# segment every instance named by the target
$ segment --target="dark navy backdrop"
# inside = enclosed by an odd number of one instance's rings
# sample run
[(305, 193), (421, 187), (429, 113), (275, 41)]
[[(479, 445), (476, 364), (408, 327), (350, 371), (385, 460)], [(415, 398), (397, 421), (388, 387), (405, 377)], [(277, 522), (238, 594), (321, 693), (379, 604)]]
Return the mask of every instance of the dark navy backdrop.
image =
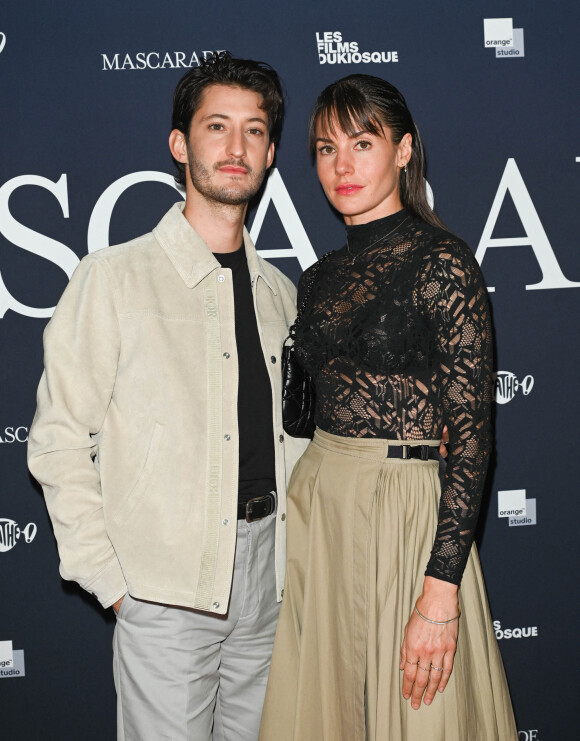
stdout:
[[(439, 215), (477, 251), (493, 300), (499, 385), (495, 410), (496, 452), (478, 538), (495, 622), (513, 696), (522, 741), (577, 739), (576, 692), (579, 665), (577, 576), (579, 500), (574, 472), (577, 417), (578, 311), (580, 304), (580, 256), (576, 239), (580, 224), (580, 163), (577, 29), (580, 13), (576, 0), (553, 3), (398, 0), (353, 5), (345, 0), (312, 3), (224, 2), (218, 6), (182, 0), (86, 3), (21, 0), (0, 15), (0, 348), (0, 681), (0, 728), (5, 739), (113, 739), (115, 699), (111, 673), (112, 618), (78, 588), (59, 580), (57, 552), (41, 495), (26, 471), (26, 433), (34, 412), (36, 384), (42, 370), (42, 330), (78, 259), (91, 250), (148, 232), (180, 194), (170, 186), (172, 167), (167, 148), (172, 92), (186, 64), (194, 64), (204, 51), (223, 49), (270, 62), (282, 75), (288, 92), (288, 112), (282, 144), (260, 208), (254, 207), (248, 221), (260, 250), (284, 250), (291, 256), (269, 255), (294, 281), (315, 255), (342, 244), (343, 228), (324, 200), (306, 149), (306, 121), (316, 94), (329, 82), (355, 71), (385, 76), (404, 92), (427, 144), (430, 183)], [(496, 48), (485, 44), (484, 19), (495, 19), (487, 40), (507, 39), (500, 19), (511, 18), (515, 41)], [(519, 512), (519, 516), (498, 516), (499, 510)]]

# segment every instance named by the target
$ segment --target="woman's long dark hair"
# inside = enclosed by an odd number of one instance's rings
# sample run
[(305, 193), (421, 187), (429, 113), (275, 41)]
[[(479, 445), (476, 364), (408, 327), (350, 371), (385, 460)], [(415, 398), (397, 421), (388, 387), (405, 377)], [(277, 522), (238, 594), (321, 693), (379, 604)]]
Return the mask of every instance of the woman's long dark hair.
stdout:
[(361, 130), (376, 135), (383, 135), (385, 126), (389, 129), (394, 144), (399, 144), (405, 134), (410, 133), (412, 137), (412, 154), (407, 166), (407, 174), (401, 168), (399, 183), (401, 200), (405, 208), (429, 224), (446, 228), (428, 204), (425, 188), (425, 154), (421, 137), (402, 94), (388, 82), (378, 77), (361, 74), (354, 74), (341, 79), (325, 88), (318, 98), (311, 114), (309, 126), (309, 147), (312, 154), (316, 154), (316, 126), (320, 122), (322, 129), (334, 133), (334, 128), (338, 127), (350, 136)]

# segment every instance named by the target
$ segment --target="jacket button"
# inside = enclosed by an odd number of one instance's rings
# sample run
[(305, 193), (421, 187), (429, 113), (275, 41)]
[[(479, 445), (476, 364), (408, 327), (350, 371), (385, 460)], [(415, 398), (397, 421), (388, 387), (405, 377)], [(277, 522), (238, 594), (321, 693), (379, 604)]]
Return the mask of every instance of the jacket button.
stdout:
[(220, 606), (220, 603), (216, 601), (216, 602), (213, 603), (213, 608), (217, 610)]
[(225, 434), (224, 437), (225, 440), (228, 441), (231, 439), (230, 434)]
[(284, 442), (284, 436), (285, 435), (281, 434), (279, 436), (279, 442)]
[(271, 361), (274, 365), (276, 362), (276, 358), (275, 356), (271, 356)]
[(225, 526), (227, 526), (229, 524), (229, 520), (226, 518), (222, 520), (222, 524)]
[(225, 359), (229, 359), (230, 358), (230, 354), (229, 352), (225, 352), (224, 351), (223, 356)]
[(218, 282), (223, 283), (225, 280), (225, 276), (221, 274), (219, 275), (218, 276)]
[(281, 520), (284, 521), (286, 520), (286, 515), (284, 512), (281, 516)]

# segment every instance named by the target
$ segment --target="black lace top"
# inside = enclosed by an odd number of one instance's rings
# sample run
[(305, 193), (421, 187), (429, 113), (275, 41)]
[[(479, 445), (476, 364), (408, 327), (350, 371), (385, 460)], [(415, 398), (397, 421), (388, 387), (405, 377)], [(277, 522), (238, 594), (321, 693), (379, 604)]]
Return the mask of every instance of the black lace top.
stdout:
[[(297, 356), (316, 381), (316, 424), (323, 430), (340, 436), (392, 438), (410, 440), (439, 439), (445, 423), (450, 435), (449, 455), (442, 490), (437, 533), (426, 574), (459, 585), (472, 543), (491, 446), (490, 407), (492, 396), (492, 336), (488, 298), (480, 269), (469, 246), (450, 233), (427, 224), (403, 210), (365, 225), (347, 227), (347, 246), (331, 254), (321, 266), (296, 337)], [(311, 268), (300, 279), (298, 305), (312, 278)]]

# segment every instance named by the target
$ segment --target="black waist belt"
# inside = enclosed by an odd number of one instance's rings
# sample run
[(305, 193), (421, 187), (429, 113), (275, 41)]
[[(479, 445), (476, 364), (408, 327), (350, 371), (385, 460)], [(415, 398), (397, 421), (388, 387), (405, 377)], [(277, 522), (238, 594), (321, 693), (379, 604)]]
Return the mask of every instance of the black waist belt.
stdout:
[(403, 444), (399, 445), (389, 445), (386, 458), (395, 458), (407, 460), (410, 459), (419, 459), (425, 461), (430, 459), (435, 460), (439, 460), (439, 446), (433, 446), (417, 444)]
[(276, 511), (276, 497), (275, 492), (271, 492), (263, 496), (253, 498), (245, 502), (238, 502), (238, 520), (245, 520), (251, 522), (268, 516)]

